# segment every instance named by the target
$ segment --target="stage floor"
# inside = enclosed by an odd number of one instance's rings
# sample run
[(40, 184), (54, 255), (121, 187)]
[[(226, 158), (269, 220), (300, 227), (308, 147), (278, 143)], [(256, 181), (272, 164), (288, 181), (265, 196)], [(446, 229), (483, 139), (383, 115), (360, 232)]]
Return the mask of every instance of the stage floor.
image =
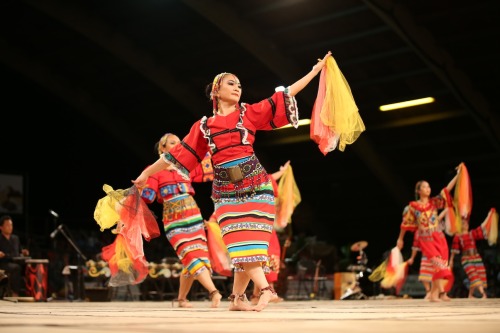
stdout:
[(211, 309), (208, 301), (192, 302), (194, 307), (190, 309), (173, 308), (171, 302), (148, 301), (112, 302), (68, 302), (64, 301), (38, 302), (11, 302), (0, 299), (0, 326), (3, 333), (82, 333), (145, 332), (152, 333), (181, 332), (218, 333), (229, 332), (233, 333), (286, 332), (347, 332), (351, 333), (366, 332), (376, 333), (407, 332), (441, 333), (448, 332), (458, 333), (467, 332), (496, 333), (500, 332), (500, 299), (454, 299), (450, 302), (431, 303), (422, 299), (383, 299), (379, 300), (368, 300), (286, 301), (270, 304), (263, 312), (228, 312), (228, 301), (223, 301), (220, 308)]

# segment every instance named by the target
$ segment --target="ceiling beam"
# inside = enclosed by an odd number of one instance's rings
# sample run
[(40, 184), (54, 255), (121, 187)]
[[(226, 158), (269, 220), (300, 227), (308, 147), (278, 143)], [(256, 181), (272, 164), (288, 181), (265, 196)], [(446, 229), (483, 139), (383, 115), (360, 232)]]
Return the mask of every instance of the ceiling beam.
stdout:
[(494, 114), (491, 106), (481, 92), (474, 89), (468, 76), (459, 69), (455, 67), (453, 59), (436, 41), (432, 34), (432, 32), (424, 28), (421, 24), (417, 24), (414, 16), (404, 3), (398, 0), (363, 0), (366, 5), (389, 26), (407, 43), (444, 83), (453, 93), (457, 99), (470, 114), (488, 137), (491, 143), (495, 148), (497, 152), (500, 152), (500, 120), (498, 115)]

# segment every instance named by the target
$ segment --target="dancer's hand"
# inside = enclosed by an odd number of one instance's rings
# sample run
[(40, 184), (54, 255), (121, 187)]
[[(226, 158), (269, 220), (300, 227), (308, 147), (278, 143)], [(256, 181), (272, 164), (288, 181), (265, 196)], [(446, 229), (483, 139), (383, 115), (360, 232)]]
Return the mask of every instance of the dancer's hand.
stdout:
[(146, 181), (147, 182), (148, 177), (142, 173), (141, 173), (137, 179), (136, 180), (132, 180), (132, 183), (140, 190), (141, 190), (147, 185)]
[(331, 56), (331, 51), (328, 51), (328, 52), (324, 57), (323, 59), (318, 59), (318, 63), (313, 66), (313, 71), (316, 71), (314, 72), (318, 73), (322, 70), (326, 63), (327, 58)]

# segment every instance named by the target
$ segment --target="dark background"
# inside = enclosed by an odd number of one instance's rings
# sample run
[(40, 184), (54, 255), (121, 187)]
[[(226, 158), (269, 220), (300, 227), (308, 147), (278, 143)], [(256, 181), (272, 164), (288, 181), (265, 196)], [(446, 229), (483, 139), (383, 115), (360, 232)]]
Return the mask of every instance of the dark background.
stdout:
[[(271, 173), (289, 159), (303, 199), (293, 215), (292, 234), (296, 238), (288, 255), (296, 254), (308, 240), (303, 254), (324, 260), (332, 271), (335, 263), (351, 255), (348, 249), (355, 241), (366, 240), (370, 267), (378, 265), (384, 253), (395, 245), (403, 208), (413, 197), (414, 184), (421, 179), (428, 179), (435, 195), (455, 175), (455, 166), (464, 161), (470, 173), (474, 196), (471, 226), (480, 225), (491, 207), (499, 207), (499, 173), (500, 151), (497, 93), (500, 52), (499, 6), (497, 1), (413, 1), (379, 0), (236, 1), (172, 0), (117, 1), (7, 0), (0, 3), (0, 55), (2, 142), (0, 172), (24, 176), (24, 214), (14, 216), (15, 230), (35, 253), (45, 257), (47, 250), (61, 247), (72, 256), (73, 251), (59, 234), (53, 242), (48, 236), (60, 223), (64, 223), (90, 258), (106, 243), (113, 239), (106, 231), (101, 233), (93, 217), (95, 205), (104, 194), (102, 184), (108, 184), (116, 189), (129, 187), (141, 170), (157, 158), (153, 145), (165, 132), (173, 132), (182, 138), (196, 120), (211, 113), (210, 103), (204, 95), (204, 88), (216, 74), (225, 71), (236, 73), (243, 85), (242, 102), (254, 103), (271, 95), (277, 85), (289, 85), (309, 71), (310, 67), (330, 49), (351, 88), (367, 131), (343, 152), (335, 150), (324, 157), (309, 137), (309, 127), (258, 133), (255, 148), (265, 168)], [(437, 98), (433, 104), (384, 113), (377, 110), (382, 104), (429, 96)], [(310, 118), (318, 83), (317, 78), (297, 96), (301, 118)], [(206, 218), (211, 213), (210, 184), (195, 184), (196, 198)], [(170, 250), (163, 239), (157, 239), (147, 252), (151, 259), (162, 258)], [(48, 210), (54, 210), (59, 216), (56, 220)], [(405, 243), (408, 253), (412, 238)], [(480, 248), (496, 250), (482, 243)]]

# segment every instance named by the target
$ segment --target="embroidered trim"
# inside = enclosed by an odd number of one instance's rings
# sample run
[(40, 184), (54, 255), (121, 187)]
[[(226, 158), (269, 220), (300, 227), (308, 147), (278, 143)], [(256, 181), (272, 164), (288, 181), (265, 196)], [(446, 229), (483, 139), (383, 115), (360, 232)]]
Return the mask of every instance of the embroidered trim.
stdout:
[(295, 97), (288, 94), (288, 90), (283, 93), (286, 110), (286, 112), (287, 118), (289, 122), (294, 128), (298, 128), (298, 122), (299, 116), (297, 104)]
[(238, 123), (236, 124), (236, 128), (240, 130), (242, 134), (242, 144), (249, 144), (248, 140), (247, 142), (248, 135), (248, 131), (243, 125), (243, 117), (246, 111), (245, 103), (242, 103), (240, 109), (240, 114)]

